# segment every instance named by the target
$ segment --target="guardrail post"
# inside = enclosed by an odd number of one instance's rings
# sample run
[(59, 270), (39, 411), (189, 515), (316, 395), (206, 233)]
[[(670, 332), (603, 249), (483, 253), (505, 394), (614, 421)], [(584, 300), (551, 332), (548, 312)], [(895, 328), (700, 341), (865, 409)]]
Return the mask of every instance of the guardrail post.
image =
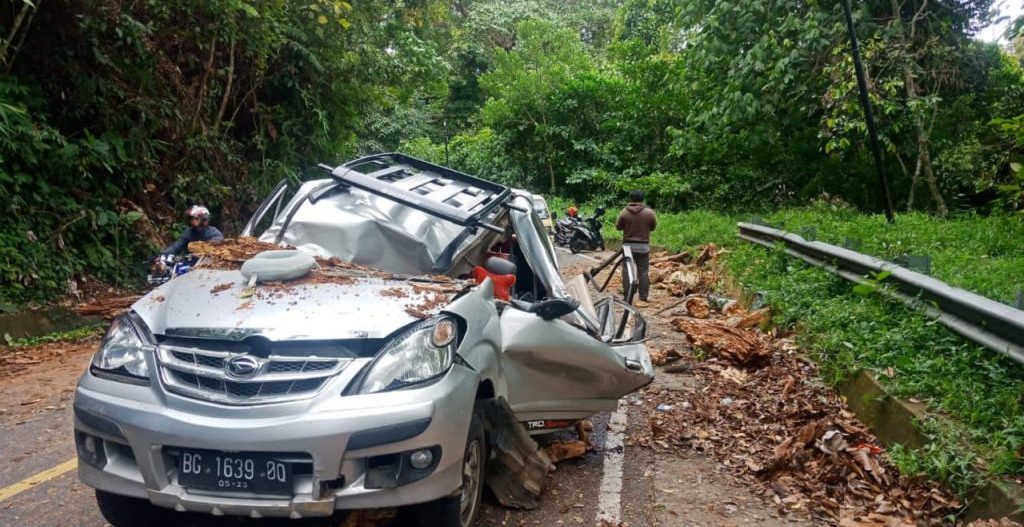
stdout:
[(848, 237), (844, 239), (842, 247), (852, 251), (859, 252), (863, 245), (863, 241), (858, 238), (850, 238)]
[(904, 267), (930, 276), (931, 274), (931, 260), (930, 256), (924, 255), (903, 255), (894, 259), (894, 262)]
[(1024, 290), (1018, 289), (1016, 297), (1016, 308), (1024, 311)]

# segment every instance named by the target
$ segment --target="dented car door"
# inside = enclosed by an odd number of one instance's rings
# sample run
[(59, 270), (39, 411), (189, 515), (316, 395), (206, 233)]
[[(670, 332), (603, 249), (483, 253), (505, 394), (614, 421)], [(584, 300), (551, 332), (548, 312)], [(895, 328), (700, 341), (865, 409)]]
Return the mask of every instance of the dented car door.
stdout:
[[(585, 418), (595, 413), (614, 409), (619, 398), (648, 384), (653, 378), (653, 369), (643, 342), (643, 318), (630, 306), (618, 301), (619, 312), (634, 317), (633, 324), (640, 329), (624, 339), (613, 339), (605, 335), (585, 290), (567, 288), (558, 271), (553, 250), (536, 215), (513, 208), (510, 212), (513, 227), (527, 263), (552, 297), (573, 299), (582, 305), (571, 315), (550, 320), (511, 306), (503, 311), (500, 322), (502, 337), (502, 368), (507, 382), (509, 403), (521, 422), (546, 422), (559, 423), (547, 428), (561, 428), (566, 422)], [(516, 199), (515, 204), (528, 203), (526, 199)], [(543, 429), (543, 425), (530, 427), (535, 431)]]

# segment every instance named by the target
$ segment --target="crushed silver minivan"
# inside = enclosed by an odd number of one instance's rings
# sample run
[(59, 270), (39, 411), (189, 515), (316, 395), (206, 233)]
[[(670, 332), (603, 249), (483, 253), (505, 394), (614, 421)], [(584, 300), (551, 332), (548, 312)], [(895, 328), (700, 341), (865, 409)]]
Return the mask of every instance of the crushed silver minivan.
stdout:
[[(325, 176), (291, 190), (282, 182), (259, 208), (242, 235), (258, 234), (262, 247), (295, 249), (260, 253), (241, 263), (223, 255), (205, 257), (193, 270), (153, 290), (112, 324), (75, 393), (74, 428), (81, 481), (94, 488), (101, 512), (114, 527), (158, 524), (176, 511), (253, 517), (309, 518), (345, 510), (401, 507), (419, 525), (469, 526), (476, 515), (489, 470), (497, 461), (513, 441), (497, 439), (562, 430), (596, 413), (614, 409), (619, 398), (651, 382), (653, 373), (644, 342), (645, 322), (625, 299), (610, 295), (595, 301), (584, 275), (563, 283), (550, 242), (532, 205), (531, 195), (400, 154), (379, 154), (325, 169)], [(635, 282), (627, 250), (624, 261), (626, 290)]]

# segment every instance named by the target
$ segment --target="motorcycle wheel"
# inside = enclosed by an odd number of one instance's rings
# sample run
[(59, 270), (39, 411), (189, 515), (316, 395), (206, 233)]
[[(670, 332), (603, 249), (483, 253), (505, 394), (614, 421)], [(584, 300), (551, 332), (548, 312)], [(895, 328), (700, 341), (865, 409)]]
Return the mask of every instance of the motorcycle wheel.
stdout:
[(569, 247), (572, 254), (577, 254), (582, 251), (585, 247), (586, 242), (582, 238), (574, 237), (571, 241), (570, 239)]

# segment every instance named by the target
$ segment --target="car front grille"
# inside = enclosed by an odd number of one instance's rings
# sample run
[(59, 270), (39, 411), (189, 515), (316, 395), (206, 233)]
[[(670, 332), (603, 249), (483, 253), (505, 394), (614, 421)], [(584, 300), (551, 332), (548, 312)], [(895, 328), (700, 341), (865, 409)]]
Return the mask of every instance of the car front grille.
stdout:
[[(248, 355), (244, 352), (217, 351), (165, 344), (159, 345), (157, 354), (163, 383), (172, 392), (192, 398), (232, 405), (248, 405), (276, 403), (309, 398), (317, 394), (330, 378), (341, 372), (351, 363), (353, 359), (329, 357), (278, 355), (263, 357)], [(232, 360), (246, 355), (248, 364), (256, 366), (246, 375), (240, 376), (231, 372), (229, 364)]]

